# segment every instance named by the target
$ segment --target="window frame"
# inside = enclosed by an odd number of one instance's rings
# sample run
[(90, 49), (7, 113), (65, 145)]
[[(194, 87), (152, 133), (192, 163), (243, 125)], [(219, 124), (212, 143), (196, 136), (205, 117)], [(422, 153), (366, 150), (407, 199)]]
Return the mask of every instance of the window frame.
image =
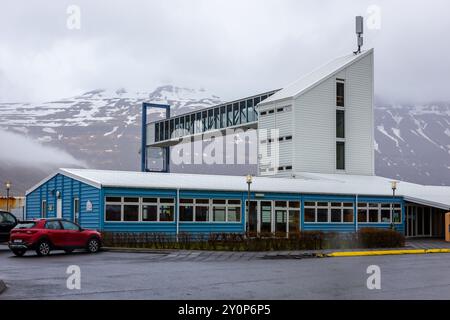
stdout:
[[(172, 196), (153, 196), (149, 195), (141, 196), (135, 196), (129, 195), (125, 196), (111, 195), (104, 195), (104, 223), (121, 223), (130, 224), (134, 223), (147, 224), (160, 224), (164, 223), (167, 224), (171, 224), (176, 223), (176, 199)], [(106, 209), (107, 205), (121, 205), (121, 217), (120, 221), (112, 221), (106, 219)], [(138, 205), (139, 210), (138, 215), (138, 221), (124, 221), (124, 205)], [(143, 221), (143, 205), (150, 205), (154, 206), (156, 203), (157, 207), (157, 221)], [(173, 213), (173, 220), (169, 221), (161, 221), (161, 207), (165, 206), (172, 207)], [(123, 198), (138, 198), (138, 202), (125, 202)], [(107, 197), (116, 198), (121, 198), (120, 202), (107, 201)], [(157, 202), (144, 202), (143, 200), (144, 198), (157, 199)], [(161, 199), (173, 199), (172, 203), (161, 201)]]
[[(339, 200), (331, 200), (327, 201), (319, 200), (304, 200), (303, 205), (303, 218), (305, 224), (324, 224), (331, 225), (335, 224), (342, 225), (351, 225), (355, 223), (355, 213), (354, 204), (351, 199), (347, 201)], [(314, 209), (314, 222), (307, 222), (305, 218), (305, 209)], [(318, 210), (324, 210), (325, 208), (327, 211), (327, 222), (318, 222)], [(332, 222), (332, 210), (340, 210), (340, 222)], [(344, 216), (345, 210), (352, 210), (353, 213), (352, 216), (353, 217), (351, 222), (346, 222)], [(309, 204), (314, 202), (314, 205)], [(327, 202), (327, 205), (322, 205)], [(350, 204), (351, 202), (351, 206), (345, 204)]]

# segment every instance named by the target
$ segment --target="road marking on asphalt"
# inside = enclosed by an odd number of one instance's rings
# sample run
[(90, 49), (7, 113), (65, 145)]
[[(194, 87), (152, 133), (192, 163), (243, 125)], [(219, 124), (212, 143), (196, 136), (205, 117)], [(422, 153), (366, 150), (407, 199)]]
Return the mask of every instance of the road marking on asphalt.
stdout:
[(369, 256), (393, 255), (417, 254), (425, 254), (446, 253), (450, 253), (450, 249), (414, 249), (410, 250), (389, 250), (371, 251), (367, 251), (339, 252), (335, 252), (325, 255), (331, 257), (346, 257)]

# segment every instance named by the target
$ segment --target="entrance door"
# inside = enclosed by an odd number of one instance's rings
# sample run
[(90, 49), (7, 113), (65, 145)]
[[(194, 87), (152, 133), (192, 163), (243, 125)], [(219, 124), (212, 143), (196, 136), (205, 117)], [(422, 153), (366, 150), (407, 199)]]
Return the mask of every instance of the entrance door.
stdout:
[(406, 207), (406, 237), (432, 237), (432, 219), (431, 208), (427, 207), (417, 206), (410, 206), (412, 205)]
[(265, 233), (274, 233), (273, 226), (272, 203), (272, 201), (261, 201), (260, 208), (260, 232), (264, 234)]
[(56, 208), (57, 218), (62, 218), (62, 199), (60, 198), (58, 199), (57, 200)]

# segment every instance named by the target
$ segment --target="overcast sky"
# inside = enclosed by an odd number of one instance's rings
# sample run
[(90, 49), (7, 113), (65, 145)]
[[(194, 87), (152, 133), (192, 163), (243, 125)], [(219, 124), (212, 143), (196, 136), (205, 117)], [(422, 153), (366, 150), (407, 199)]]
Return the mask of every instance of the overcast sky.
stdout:
[[(50, 0), (32, 1), (2, 1), (0, 13), (0, 101), (46, 101), (74, 95), (98, 88), (121, 88), (153, 90), (158, 85), (170, 84), (192, 88), (205, 88), (226, 100), (282, 87), (314, 68), (338, 56), (350, 53), (355, 49), (354, 18), (357, 14), (373, 20), (377, 13), (367, 11), (372, 4), (381, 9), (381, 29), (365, 29), (365, 48), (374, 47), (376, 51), (376, 95), (390, 101), (426, 102), (440, 100), (450, 101), (450, 4), (448, 0), (406, 1), (323, 0), (319, 1), (283, 0), (170, 0), (147, 1), (135, 0), (111, 1), (88, 0), (58, 1)], [(81, 11), (80, 29), (67, 29), (68, 5), (77, 5)]]

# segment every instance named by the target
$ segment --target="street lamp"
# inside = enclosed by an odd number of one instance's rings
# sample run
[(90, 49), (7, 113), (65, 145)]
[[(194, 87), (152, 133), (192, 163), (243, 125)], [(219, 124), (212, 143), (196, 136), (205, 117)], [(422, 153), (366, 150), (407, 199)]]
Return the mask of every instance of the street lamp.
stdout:
[(391, 229), (394, 229), (394, 207), (395, 193), (397, 189), (397, 186), (398, 182), (396, 181), (391, 181), (392, 196), (391, 211)]
[(246, 178), (246, 182), (248, 186), (247, 206), (247, 212), (246, 227), (247, 235), (249, 235), (249, 228), (250, 210), (250, 190), (253, 178), (251, 175), (247, 175)]
[(9, 212), (9, 194), (11, 186), (11, 182), (9, 181), (8, 180), (5, 184), (6, 190), (6, 197), (7, 197), (6, 202), (7, 206), (6, 204), (6, 211)]

